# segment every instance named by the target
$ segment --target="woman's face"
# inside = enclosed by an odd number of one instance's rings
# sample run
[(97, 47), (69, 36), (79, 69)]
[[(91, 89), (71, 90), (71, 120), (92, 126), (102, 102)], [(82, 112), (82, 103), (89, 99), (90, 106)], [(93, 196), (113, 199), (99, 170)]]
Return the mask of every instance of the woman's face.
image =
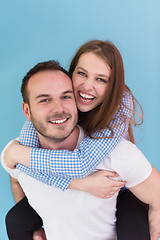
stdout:
[(72, 77), (75, 95), (76, 96), (77, 106), (80, 111), (85, 112), (89, 111), (93, 109), (102, 103), (105, 94), (109, 84), (110, 71), (110, 67), (107, 64), (103, 59), (92, 52), (88, 52), (90, 53), (85, 53), (80, 56), (78, 63), (73, 73)]

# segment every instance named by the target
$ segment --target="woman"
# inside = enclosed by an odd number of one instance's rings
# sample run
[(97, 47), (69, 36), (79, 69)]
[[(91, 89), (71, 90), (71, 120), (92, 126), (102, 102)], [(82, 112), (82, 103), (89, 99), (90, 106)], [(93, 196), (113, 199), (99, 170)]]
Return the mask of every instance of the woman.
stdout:
[[(79, 123), (91, 138), (86, 137), (85, 141), (92, 145), (95, 141), (93, 138), (101, 138), (96, 140), (96, 146), (100, 151), (100, 155), (98, 161), (94, 162), (94, 158), (96, 154), (95, 146), (93, 152), (93, 146), (91, 152), (89, 152), (90, 158), (84, 158), (88, 160), (87, 165), (88, 169), (82, 172), (82, 174), (75, 174), (74, 169), (70, 176), (76, 178), (84, 176), (91, 172), (94, 168), (116, 145), (122, 138), (123, 130), (126, 133), (131, 114), (128, 108), (132, 108), (132, 102), (128, 101), (131, 99), (130, 91), (124, 85), (124, 76), (123, 63), (120, 54), (113, 44), (109, 42), (97, 41), (92, 41), (83, 45), (76, 54), (71, 63), (69, 72), (72, 77), (77, 104), (79, 111)], [(94, 71), (97, 67), (99, 62), (103, 63), (105, 71), (102, 72), (106, 74), (101, 74), (101, 68), (98, 72)], [(54, 158), (55, 160), (54, 152), (52, 152), (51, 161), (52, 165), (50, 171), (54, 173), (56, 170), (56, 166), (54, 166)], [(141, 235), (138, 239), (149, 239), (148, 227), (147, 224), (146, 236), (143, 231), (143, 238)], [(134, 235), (130, 231), (131, 237), (125, 232), (126, 238), (122, 236), (122, 239), (135, 239)], [(129, 138), (133, 143), (134, 141), (130, 124), (129, 131)], [(69, 175), (67, 170), (67, 166), (64, 167), (60, 173)], [(32, 149), (32, 154), (34, 157), (34, 152), (40, 152), (43, 150), (37, 149)], [(44, 164), (44, 168), (40, 168), (40, 171), (49, 174), (46, 170)], [(65, 189), (71, 180), (71, 177), (65, 185), (61, 188)], [(91, 59), (95, 59), (94, 65), (89, 64)], [(70, 152), (66, 151), (65, 152), (69, 158), (71, 154)], [(26, 144), (23, 139), (22, 142), (23, 135), (21, 135), (21, 143)], [(52, 182), (56, 179), (51, 173)], [(77, 161), (77, 154), (73, 152), (75, 158)], [(123, 106), (127, 99), (127, 106)], [(49, 154), (47, 150), (42, 152), (47, 154)], [(128, 190), (123, 192), (123, 195), (127, 193)], [(112, 145), (110, 150), (108, 144)], [(23, 170), (21, 165), (19, 169)], [(113, 193), (107, 196), (111, 197)], [(62, 169), (58, 169), (59, 173)], [(61, 178), (59, 178), (59, 182), (61, 182)], [(71, 188), (74, 181), (70, 185)], [(25, 128), (22, 133), (26, 131)], [(42, 159), (44, 161), (43, 156)], [(121, 194), (119, 198), (121, 198)], [(129, 201), (128, 197), (127, 201)]]

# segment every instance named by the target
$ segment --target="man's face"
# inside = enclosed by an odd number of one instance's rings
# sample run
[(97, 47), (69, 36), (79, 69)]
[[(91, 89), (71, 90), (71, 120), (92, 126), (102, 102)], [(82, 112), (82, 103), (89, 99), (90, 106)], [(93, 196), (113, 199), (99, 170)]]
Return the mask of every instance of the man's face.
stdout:
[(64, 73), (60, 71), (47, 70), (43, 71), (37, 73), (30, 78), (28, 84), (27, 89), (29, 97), (29, 106), (27, 103), (23, 103), (23, 108), (24, 112), (27, 117), (27, 119), (32, 121), (34, 126), (40, 135), (46, 138), (51, 141), (55, 142), (59, 142), (67, 138), (72, 133), (75, 128), (77, 124), (78, 117), (77, 113), (77, 109), (74, 96), (71, 79)]

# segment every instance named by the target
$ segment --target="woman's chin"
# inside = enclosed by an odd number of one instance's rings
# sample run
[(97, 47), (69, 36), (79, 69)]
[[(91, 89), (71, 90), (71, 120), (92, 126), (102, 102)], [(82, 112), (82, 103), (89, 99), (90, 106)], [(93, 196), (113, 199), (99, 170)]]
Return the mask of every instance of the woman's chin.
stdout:
[(77, 102), (77, 107), (79, 111), (84, 112), (88, 112), (95, 108), (95, 106), (83, 104), (78, 104)]

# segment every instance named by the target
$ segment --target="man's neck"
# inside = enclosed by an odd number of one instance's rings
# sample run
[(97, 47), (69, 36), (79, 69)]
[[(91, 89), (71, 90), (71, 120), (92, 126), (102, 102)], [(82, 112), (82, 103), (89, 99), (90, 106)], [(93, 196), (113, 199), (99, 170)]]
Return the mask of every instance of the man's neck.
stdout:
[(77, 143), (79, 136), (79, 129), (77, 126), (74, 131), (71, 134), (71, 135), (64, 140), (60, 142), (58, 142), (52, 141), (44, 137), (38, 133), (38, 135), (40, 143), (41, 148), (46, 149), (50, 149), (57, 150), (66, 149), (72, 151), (76, 148)]

